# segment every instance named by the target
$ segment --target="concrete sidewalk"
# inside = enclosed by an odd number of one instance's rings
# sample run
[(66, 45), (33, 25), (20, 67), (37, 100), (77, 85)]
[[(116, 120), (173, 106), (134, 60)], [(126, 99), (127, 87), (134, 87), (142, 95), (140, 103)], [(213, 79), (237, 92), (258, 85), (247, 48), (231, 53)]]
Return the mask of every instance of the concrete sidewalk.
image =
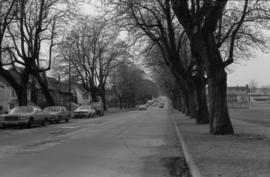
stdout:
[(195, 120), (188, 118), (178, 111), (174, 111), (171, 115), (176, 120), (176, 124), (179, 129), (188, 149), (189, 152), (200, 172), (203, 177), (270, 177), (270, 129), (249, 123), (237, 120), (232, 120), (235, 132), (235, 135), (218, 136), (210, 135), (208, 125), (199, 125), (195, 124)]

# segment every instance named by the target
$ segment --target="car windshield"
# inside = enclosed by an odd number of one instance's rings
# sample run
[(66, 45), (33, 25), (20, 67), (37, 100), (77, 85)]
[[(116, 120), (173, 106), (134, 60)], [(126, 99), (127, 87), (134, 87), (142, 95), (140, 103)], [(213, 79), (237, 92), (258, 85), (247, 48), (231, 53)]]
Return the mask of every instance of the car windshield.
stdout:
[(60, 107), (58, 106), (50, 106), (52, 107), (47, 107), (43, 110), (46, 112), (59, 112), (60, 111)]
[(34, 108), (30, 106), (24, 106), (20, 107), (16, 107), (12, 109), (9, 113), (10, 114), (25, 113), (32, 113), (34, 110)]
[(78, 110), (87, 110), (92, 108), (89, 106), (81, 106), (76, 109)]

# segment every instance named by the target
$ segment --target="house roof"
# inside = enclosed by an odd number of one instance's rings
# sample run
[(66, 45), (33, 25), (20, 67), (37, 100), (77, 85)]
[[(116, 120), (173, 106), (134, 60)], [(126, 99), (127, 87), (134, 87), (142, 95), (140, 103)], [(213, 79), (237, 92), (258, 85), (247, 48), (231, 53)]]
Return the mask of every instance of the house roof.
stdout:
[[(65, 92), (69, 92), (69, 81), (65, 80), (67, 81), (59, 82), (57, 81), (56, 87), (60, 90), (58, 91)], [(82, 93), (86, 93), (87, 91), (87, 93), (89, 92), (85, 89), (84, 88), (82, 85), (83, 84), (80, 84), (74, 81), (71, 81), (71, 89), (73, 90), (74, 88), (78, 88)]]
[(57, 84), (58, 89), (61, 93), (62, 92), (68, 93), (69, 91), (69, 86), (68, 82), (61, 82)]
[(9, 84), (6, 80), (7, 79), (4, 79), (0, 74), (0, 82), (6, 85), (10, 85)]
[[(51, 77), (47, 77), (45, 73), (40, 73), (41, 78), (46, 81), (48, 85), (48, 89), (51, 90), (57, 90), (60, 92), (65, 93), (69, 93), (69, 83), (68, 81), (60, 82), (55, 78)], [(17, 81), (15, 82), (20, 83), (20, 77), (19, 72), (22, 72), (23, 70), (23, 68), (13, 68), (9, 70), (9, 71), (13, 77)], [(77, 88), (82, 92), (84, 93), (89, 92), (83, 88), (82, 84), (80, 84), (74, 81), (72, 81), (71, 84), (72, 88), (76, 87)], [(0, 82), (2, 82), (7, 85), (9, 85), (9, 84), (0, 74)], [(35, 87), (38, 88), (40, 88), (39, 84), (36, 82), (34, 82), (35, 83)], [(29, 82), (31, 83), (29, 84), (33, 83), (33, 82)]]
[(57, 79), (52, 77), (47, 77), (48, 88), (52, 90), (57, 89), (59, 89), (59, 83)]
[(80, 91), (84, 93), (87, 92), (89, 92), (85, 89), (84, 89), (83, 85), (75, 82), (72, 82), (72, 85), (73, 87), (77, 87)]

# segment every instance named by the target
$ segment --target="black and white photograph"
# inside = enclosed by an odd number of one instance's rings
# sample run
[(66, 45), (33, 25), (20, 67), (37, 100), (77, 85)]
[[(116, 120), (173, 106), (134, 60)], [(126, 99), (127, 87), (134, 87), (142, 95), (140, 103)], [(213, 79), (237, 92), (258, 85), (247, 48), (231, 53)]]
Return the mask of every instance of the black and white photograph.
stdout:
[(0, 0), (0, 177), (270, 177), (270, 0)]

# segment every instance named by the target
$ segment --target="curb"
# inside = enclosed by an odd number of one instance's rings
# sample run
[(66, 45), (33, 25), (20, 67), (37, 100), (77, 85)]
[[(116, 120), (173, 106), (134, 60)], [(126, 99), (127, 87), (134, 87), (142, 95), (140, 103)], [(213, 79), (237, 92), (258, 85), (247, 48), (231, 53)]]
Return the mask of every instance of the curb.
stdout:
[(182, 149), (184, 154), (185, 159), (190, 171), (192, 177), (202, 177), (202, 176), (199, 169), (195, 163), (191, 155), (188, 150), (188, 148), (180, 131), (176, 123), (174, 116), (170, 115), (171, 119), (172, 118), (177, 134), (177, 136), (181, 144)]

